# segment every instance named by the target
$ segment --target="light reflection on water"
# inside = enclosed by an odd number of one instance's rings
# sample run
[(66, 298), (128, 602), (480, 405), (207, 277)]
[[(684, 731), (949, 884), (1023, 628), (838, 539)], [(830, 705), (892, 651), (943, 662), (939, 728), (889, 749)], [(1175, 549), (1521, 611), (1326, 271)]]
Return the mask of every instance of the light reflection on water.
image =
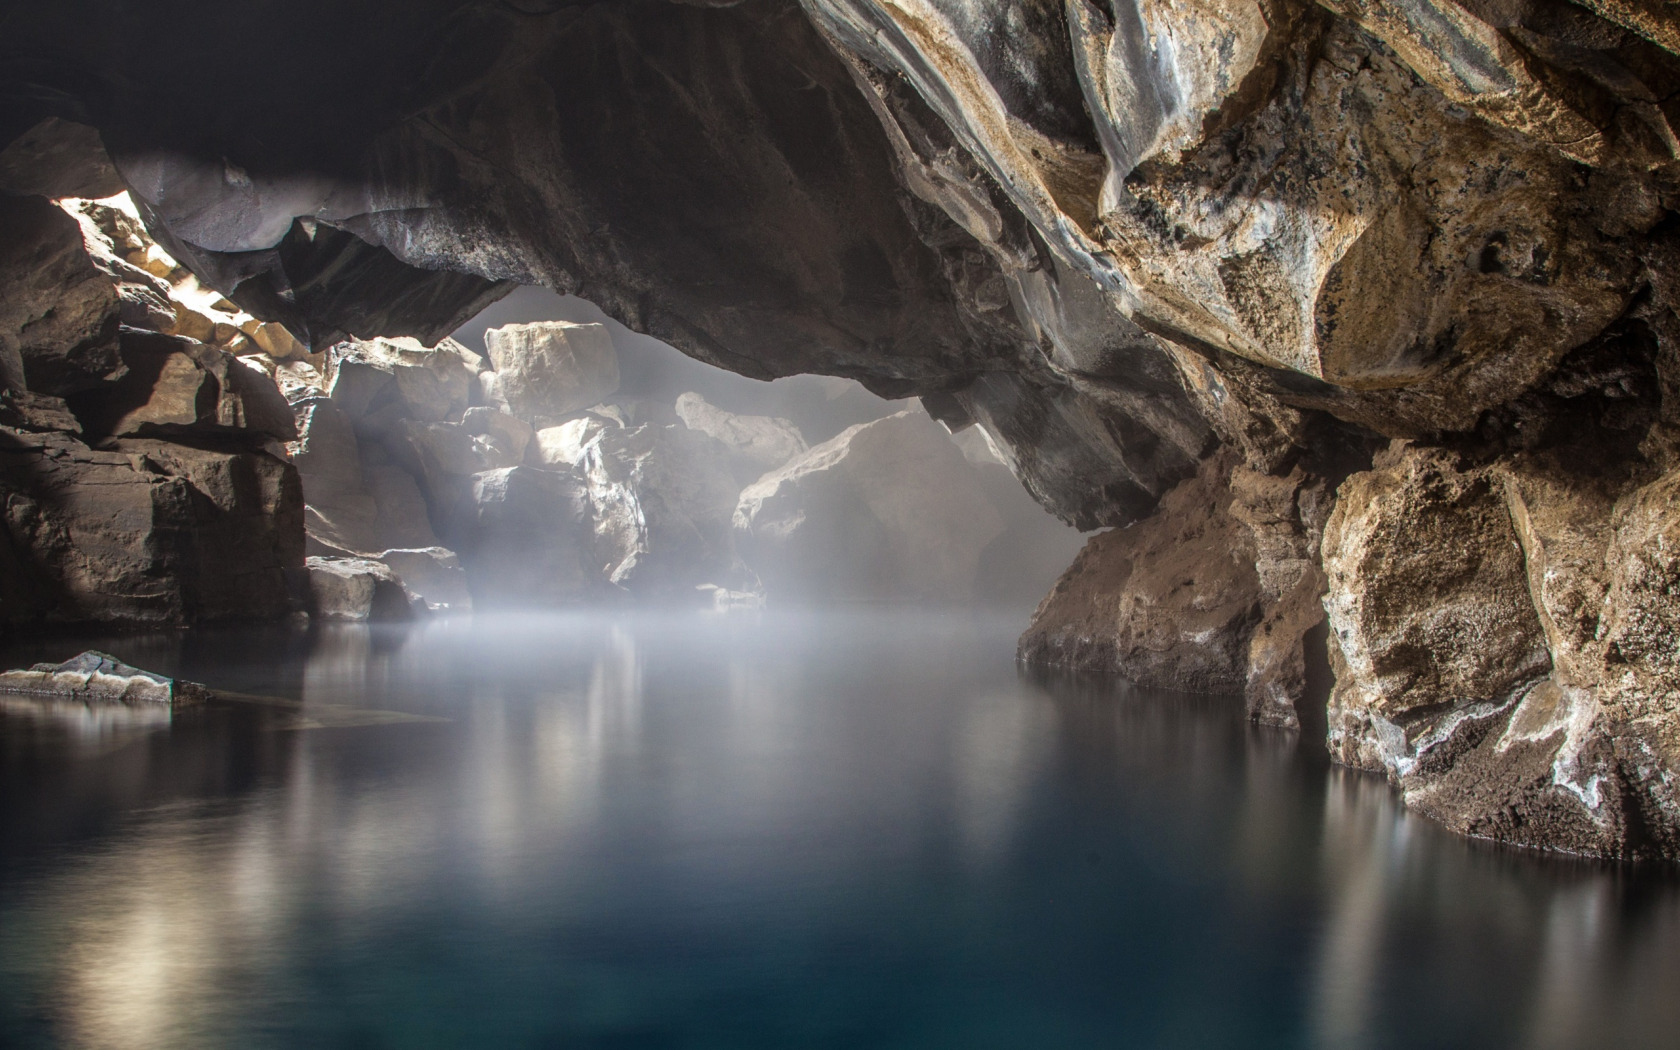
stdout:
[[(1383, 782), (1331, 770), (1283, 734), (1246, 727), (1229, 701), (1137, 693), (1112, 684), (1023, 677), (1009, 661), (1016, 622), (988, 616), (867, 611), (740, 619), (586, 615), (485, 619), (388, 629), (232, 631), (96, 640), (129, 662), (229, 689), (302, 700), (302, 711), (247, 703), (148, 722), (9, 703), (0, 710), (0, 1046), (151, 1047), (245, 1046), (922, 1047), (1619, 1047), (1675, 1045), (1680, 1013), (1680, 886), (1665, 873), (1541, 859), (1460, 842), (1399, 810)], [(82, 639), (41, 641), (7, 655), (15, 662), (66, 656)], [(343, 708), (431, 716), (430, 722), (359, 724)]]

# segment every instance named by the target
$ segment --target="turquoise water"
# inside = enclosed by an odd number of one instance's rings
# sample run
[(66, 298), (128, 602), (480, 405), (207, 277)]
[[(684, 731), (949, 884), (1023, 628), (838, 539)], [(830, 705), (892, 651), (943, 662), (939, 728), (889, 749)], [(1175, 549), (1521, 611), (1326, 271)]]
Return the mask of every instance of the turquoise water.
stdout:
[[(1383, 781), (1334, 771), (1292, 735), (1246, 726), (1235, 703), (1022, 674), (1011, 660), (1019, 616), (856, 611), (741, 617), (534, 615), (372, 630), (230, 631), (96, 640), (131, 663), (298, 703), (244, 702), (148, 721), (15, 704), (0, 705), (0, 1047), (523, 1047), (650, 1048), (1659, 1047), (1680, 1045), (1680, 887), (1668, 872), (1547, 859), (1463, 842), (1398, 809)], [(13, 644), (9, 659), (63, 658), (94, 638)]]

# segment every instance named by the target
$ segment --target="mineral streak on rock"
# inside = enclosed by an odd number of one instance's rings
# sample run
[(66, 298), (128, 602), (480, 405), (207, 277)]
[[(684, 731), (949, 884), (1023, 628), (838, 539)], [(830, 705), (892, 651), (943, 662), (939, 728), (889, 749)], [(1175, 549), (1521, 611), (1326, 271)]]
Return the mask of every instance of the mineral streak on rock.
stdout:
[[(0, 179), (46, 197), (93, 191), (103, 175), (78, 127), (96, 128), (161, 247), (252, 317), (285, 323), (307, 352), (352, 335), (437, 338), (516, 281), (572, 292), (698, 358), (761, 379), (808, 371), (855, 378), (886, 397), (918, 396), (953, 431), (977, 422), (1027, 490), (1069, 523), (1132, 528), (1100, 538), (1047, 603), (1027, 652), (1097, 662), (1166, 683), (1242, 686), (1257, 719), (1295, 724), (1317, 669), (1333, 663), (1332, 746), (1343, 761), (1388, 771), (1413, 805), (1470, 834), (1604, 854), (1680, 856), (1680, 654), (1675, 651), (1674, 480), (1680, 461), (1680, 317), (1676, 317), (1680, 186), (1680, 16), (1646, 1), (1290, 0), (744, 0), (738, 3), (479, 4), (361, 0), (354, 21), (317, 6), (63, 2), (10, 5), (0, 46)], [(73, 399), (123, 380), (121, 325), (159, 305), (185, 325), (133, 261), (75, 252), (71, 228), (27, 197), (0, 215), (18, 236), (0, 249), (0, 375), (37, 397)], [(518, 471), (559, 468), (610, 433), (673, 420), (558, 432), (538, 418), (525, 463), (464, 474), (494, 431), (415, 434), (414, 462), (473, 449), (421, 479), (429, 498), (481, 519)], [(1179, 538), (1203, 545), (1202, 574), (1151, 574), (1128, 560)], [(472, 377), (478, 405), (511, 403), (500, 365)], [(248, 41), (293, 77), (249, 77)], [(50, 420), (52, 403), (14, 398), (6, 418)], [(1164, 642), (1196, 622), (1208, 647)], [(53, 463), (84, 454), (57, 430)], [(63, 280), (65, 310), (40, 297)]]
[(200, 703), (211, 697), (209, 691), (199, 684), (169, 678), (132, 667), (105, 653), (89, 650), (60, 664), (39, 663), (26, 670), (11, 670), (0, 673), (0, 692), (52, 700), (97, 704), (149, 705), (156, 704), (179, 706)]

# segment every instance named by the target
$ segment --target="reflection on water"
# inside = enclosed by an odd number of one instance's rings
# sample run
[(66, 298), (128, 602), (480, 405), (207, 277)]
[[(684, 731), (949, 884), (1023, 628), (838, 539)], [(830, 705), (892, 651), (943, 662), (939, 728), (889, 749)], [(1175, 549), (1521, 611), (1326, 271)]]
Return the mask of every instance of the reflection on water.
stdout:
[(94, 641), (132, 663), (291, 703), (243, 703), (161, 717), (0, 705), (0, 1046), (149, 1047), (247, 1046), (980, 1047), (1620, 1047), (1676, 1045), (1680, 1011), (1680, 886), (1665, 873), (1543, 859), (1466, 844), (1399, 810), (1383, 782), (1328, 769), (1284, 734), (1246, 727), (1232, 703), (1020, 675), (1009, 660), (1015, 623), (983, 617), (872, 612), (757, 619), (575, 616), (432, 623), (405, 630), (241, 631), (37, 643), (6, 655), (14, 662), (54, 658)]

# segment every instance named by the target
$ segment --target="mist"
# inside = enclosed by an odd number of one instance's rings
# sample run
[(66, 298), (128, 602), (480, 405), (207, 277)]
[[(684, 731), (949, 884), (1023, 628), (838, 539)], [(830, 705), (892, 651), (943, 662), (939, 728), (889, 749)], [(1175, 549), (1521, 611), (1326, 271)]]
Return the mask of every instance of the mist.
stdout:
[[(848, 378), (804, 375), (762, 382), (707, 365), (615, 321), (583, 299), (525, 287), (498, 301), (432, 349), (404, 339), (351, 342), (330, 348), (317, 363), (287, 362), (275, 374), (298, 413), (302, 433), (294, 454), (303, 480), (313, 576), (343, 575), (341, 618), (401, 618), (416, 612), (610, 605), (747, 608), (865, 603), (1002, 605), (1028, 612), (1072, 561), (1085, 537), (1043, 510), (1010, 472), (979, 425), (952, 434), (916, 400), (886, 401)], [(395, 579), (374, 579), (370, 598), (364, 574), (383, 566)]]

